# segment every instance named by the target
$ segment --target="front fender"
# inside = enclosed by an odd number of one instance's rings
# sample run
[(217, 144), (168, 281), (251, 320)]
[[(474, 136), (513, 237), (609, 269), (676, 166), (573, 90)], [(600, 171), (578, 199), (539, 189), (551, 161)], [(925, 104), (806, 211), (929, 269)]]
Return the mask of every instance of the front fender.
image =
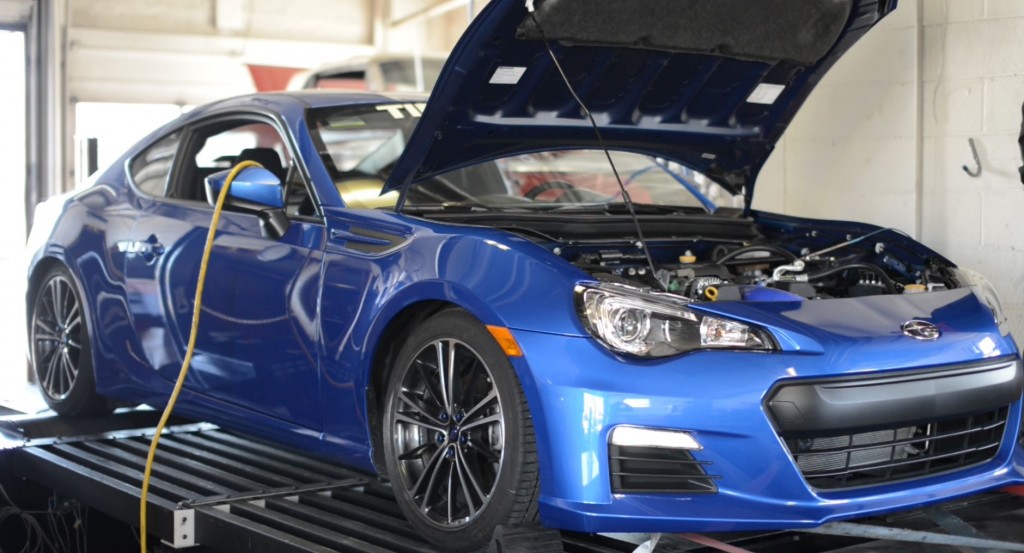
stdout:
[[(388, 232), (403, 239), (402, 246), (381, 254), (372, 255), (342, 246), (329, 248), (324, 263), (324, 286), (320, 303), (322, 342), (322, 405), (331, 407), (324, 410), (324, 447), (327, 454), (347, 454), (366, 459), (366, 468), (370, 471), (367, 393), (372, 379), (371, 370), (383, 336), (396, 318), (410, 307), (423, 302), (441, 302), (461, 307), (484, 324), (555, 335), (582, 336), (587, 334), (575, 312), (573, 293), (575, 282), (588, 279), (586, 274), (539, 246), (512, 234), (488, 228), (437, 224), (394, 215), (367, 214), (356, 221), (351, 213), (345, 224), (376, 233)], [(514, 364), (525, 389), (532, 378), (524, 364)], [(373, 225), (379, 218), (388, 218), (379, 225)], [(397, 229), (397, 222), (408, 226)]]

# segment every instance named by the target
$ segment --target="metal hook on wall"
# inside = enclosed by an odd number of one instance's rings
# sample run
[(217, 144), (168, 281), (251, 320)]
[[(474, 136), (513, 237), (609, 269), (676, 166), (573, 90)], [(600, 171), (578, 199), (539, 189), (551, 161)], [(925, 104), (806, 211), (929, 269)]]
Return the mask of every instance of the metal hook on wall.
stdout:
[(976, 170), (973, 170), (966, 165), (962, 165), (962, 169), (971, 177), (976, 178), (981, 176), (983, 170), (976, 146), (973, 138), (968, 138), (968, 140), (971, 150)]

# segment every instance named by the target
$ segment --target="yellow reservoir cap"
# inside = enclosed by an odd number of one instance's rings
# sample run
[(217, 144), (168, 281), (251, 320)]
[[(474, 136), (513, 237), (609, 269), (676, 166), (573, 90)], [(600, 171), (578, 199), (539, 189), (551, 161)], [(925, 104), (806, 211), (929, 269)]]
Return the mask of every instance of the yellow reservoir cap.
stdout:
[(705, 297), (711, 301), (716, 301), (718, 296), (718, 291), (716, 287), (712, 286), (708, 286), (704, 292)]

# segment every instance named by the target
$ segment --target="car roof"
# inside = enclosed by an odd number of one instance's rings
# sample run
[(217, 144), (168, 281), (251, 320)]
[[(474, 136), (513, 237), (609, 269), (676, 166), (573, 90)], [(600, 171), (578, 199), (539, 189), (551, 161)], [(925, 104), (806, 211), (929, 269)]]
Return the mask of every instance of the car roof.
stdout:
[(200, 106), (189, 112), (182, 120), (186, 122), (214, 113), (233, 109), (258, 108), (281, 112), (287, 109), (341, 107), (349, 105), (394, 103), (405, 102), (424, 102), (428, 98), (427, 94), (407, 93), (385, 93), (354, 91), (316, 90), (294, 91), (250, 94), (229, 98)]

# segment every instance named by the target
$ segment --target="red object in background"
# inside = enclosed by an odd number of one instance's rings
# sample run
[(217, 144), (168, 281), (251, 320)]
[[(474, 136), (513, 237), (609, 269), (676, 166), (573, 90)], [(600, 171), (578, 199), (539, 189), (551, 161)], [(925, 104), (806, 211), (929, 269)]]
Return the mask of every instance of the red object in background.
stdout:
[(1010, 487), (1003, 488), (999, 491), (1003, 491), (1002, 492), (1019, 496), (1024, 496), (1024, 486), (1012, 486)]
[[(525, 197), (530, 197), (530, 191), (548, 182), (557, 181), (566, 183), (574, 188), (578, 188), (609, 196), (609, 201), (622, 201), (621, 194), (618, 184), (612, 176), (592, 173), (580, 173), (540, 171), (536, 172), (524, 172), (514, 173), (513, 179), (519, 187), (519, 194)], [(630, 187), (627, 181), (626, 186), (632, 201), (639, 203), (651, 203), (651, 197), (649, 192), (641, 186)], [(553, 188), (532, 197), (544, 201), (556, 201), (566, 192), (562, 188)]]
[(298, 68), (275, 66), (253, 65), (249, 64), (247, 65), (257, 92), (273, 92), (286, 90), (289, 80), (296, 74), (304, 69)]

